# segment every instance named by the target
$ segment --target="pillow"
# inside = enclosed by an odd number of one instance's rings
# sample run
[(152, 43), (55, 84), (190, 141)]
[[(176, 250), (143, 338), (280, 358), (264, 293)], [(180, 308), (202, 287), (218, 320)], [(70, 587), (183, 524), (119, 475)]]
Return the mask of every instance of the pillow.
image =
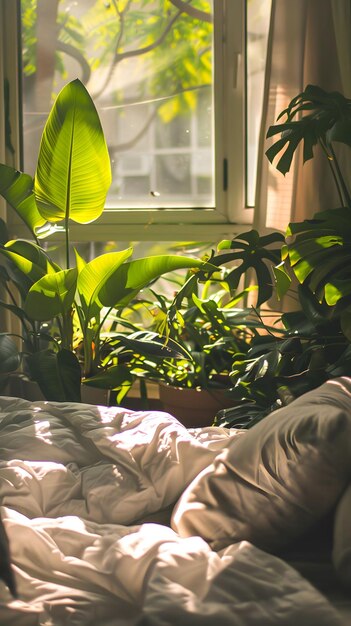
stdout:
[(351, 470), (351, 378), (345, 377), (329, 381), (269, 415), (242, 436), (235, 439), (224, 452), (217, 456), (213, 464), (201, 472), (188, 487), (176, 505), (172, 517), (172, 528), (182, 536), (200, 535), (217, 550), (237, 541), (247, 540), (266, 550), (276, 550), (309, 528), (331, 509), (350, 480)]
[(334, 521), (333, 546), (333, 554), (332, 554), (334, 566), (339, 577), (342, 582), (349, 587), (351, 587), (351, 483), (342, 496), (337, 506)]

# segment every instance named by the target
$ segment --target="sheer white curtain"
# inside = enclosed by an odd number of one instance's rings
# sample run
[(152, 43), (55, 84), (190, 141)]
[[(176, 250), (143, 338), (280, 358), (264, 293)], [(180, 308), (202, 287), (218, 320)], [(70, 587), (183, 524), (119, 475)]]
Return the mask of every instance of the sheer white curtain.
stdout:
[(295, 95), (302, 91), (307, 84), (315, 84), (326, 90), (338, 90), (351, 98), (351, 46), (350, 42), (351, 8), (351, 0), (273, 0), (267, 57), (267, 65), (259, 156), (259, 167), (256, 197), (255, 226), (261, 233), (270, 228), (285, 230), (289, 221), (298, 221), (312, 216), (316, 211), (338, 206), (338, 200), (328, 168), (323, 156), (316, 151), (317, 157), (303, 165), (301, 153), (295, 158), (291, 170), (285, 177), (270, 164), (264, 154), (269, 145), (265, 138), (268, 127), (275, 122), (277, 116)]

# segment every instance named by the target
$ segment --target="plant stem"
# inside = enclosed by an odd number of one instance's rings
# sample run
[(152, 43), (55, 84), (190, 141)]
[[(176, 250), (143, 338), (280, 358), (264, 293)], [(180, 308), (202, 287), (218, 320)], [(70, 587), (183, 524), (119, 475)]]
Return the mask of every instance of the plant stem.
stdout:
[(63, 340), (64, 333), (60, 317), (58, 316), (56, 316), (56, 320), (59, 330), (59, 331), (61, 338), (61, 344)]
[(326, 143), (320, 139), (320, 144), (327, 158), (328, 163), (335, 183), (341, 204), (343, 206), (345, 206), (344, 195), (343, 197), (342, 188), (340, 182), (338, 178), (337, 173), (335, 170), (335, 163), (333, 159), (333, 155), (330, 152)]
[(69, 269), (70, 265), (70, 257), (69, 244), (70, 246), (69, 237), (69, 219), (67, 214), (66, 212), (65, 221), (65, 232), (66, 252), (66, 268)]
[(143, 410), (147, 410), (149, 407), (149, 403), (147, 393), (147, 387), (145, 379), (141, 378), (140, 377), (139, 382), (140, 398), (141, 402), (141, 406)]
[(345, 202), (347, 207), (351, 208), (351, 198), (344, 179), (333, 147), (331, 143), (328, 146), (330, 152), (335, 166), (335, 170), (339, 181), (340, 186), (343, 192), (344, 202), (344, 204)]
[(62, 315), (62, 341), (61, 345), (68, 350), (72, 351), (73, 343), (73, 332), (72, 313), (72, 309), (66, 313)]

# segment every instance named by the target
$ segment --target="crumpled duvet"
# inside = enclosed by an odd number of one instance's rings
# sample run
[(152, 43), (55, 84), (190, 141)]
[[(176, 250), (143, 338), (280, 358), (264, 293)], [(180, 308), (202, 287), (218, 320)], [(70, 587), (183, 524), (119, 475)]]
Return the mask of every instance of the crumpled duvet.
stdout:
[(168, 525), (173, 506), (194, 477), (212, 462), (228, 443), (245, 436), (244, 432), (214, 428), (187, 430), (172, 416), (159, 412), (135, 412), (116, 407), (111, 408), (69, 403), (28, 402), (20, 399), (2, 397), (0, 401), (0, 487), (1, 515), (9, 538), (19, 597), (14, 601), (5, 586), (0, 585), (0, 624), (4, 626), (59, 626), (210, 625), (257, 626), (283, 625), (316, 626), (335, 626), (342, 623), (338, 615), (323, 597), (289, 565), (246, 542), (235, 544), (216, 554), (201, 537), (180, 538)]

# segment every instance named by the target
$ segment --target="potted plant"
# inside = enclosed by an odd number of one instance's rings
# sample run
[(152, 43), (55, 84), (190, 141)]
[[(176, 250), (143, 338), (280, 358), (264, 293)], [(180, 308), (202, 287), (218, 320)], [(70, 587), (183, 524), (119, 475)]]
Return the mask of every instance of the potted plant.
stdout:
[[(22, 326), (23, 346), (18, 350), (8, 333), (0, 337), (0, 348), (4, 350), (1, 360), (3, 365), (2, 375), (7, 362), (7, 371), (15, 371), (22, 362), (30, 378), (36, 381), (47, 399), (81, 401), (81, 383), (109, 389), (119, 389), (121, 393), (130, 386), (131, 373), (116, 356), (112, 359), (105, 360), (111, 338), (102, 337), (101, 332), (104, 320), (110, 311), (123, 307), (145, 287), (162, 274), (180, 268), (199, 268), (205, 266), (201, 260), (173, 255), (163, 255), (131, 260), (133, 248), (101, 255), (87, 262), (76, 251), (72, 254), (69, 236), (70, 219), (83, 225), (98, 218), (102, 211), (111, 179), (109, 157), (103, 132), (97, 112), (88, 92), (78, 79), (65, 86), (56, 99), (43, 132), (35, 178), (0, 164), (0, 192), (28, 227), (32, 240), (8, 240), (5, 223), (1, 224), (0, 234), (1, 240), (0, 253), (6, 260), (6, 267), (1, 269), (0, 279), (9, 297), (0, 304), (19, 318)], [(62, 227), (62, 221), (65, 235), (66, 267), (61, 267), (52, 259), (42, 242), (44, 237)], [(167, 347), (173, 356), (177, 356), (177, 350)], [(149, 339), (142, 347), (146, 352), (150, 343)], [(15, 296), (14, 285), (19, 295)]]
[[(174, 362), (170, 359), (155, 364), (144, 359), (142, 366), (138, 363), (138, 375), (162, 379), (171, 388), (231, 388), (230, 398), (239, 401), (246, 399), (245, 405), (221, 414), (220, 424), (231, 424), (250, 425), (273, 409), (310, 389), (330, 377), (350, 373), (350, 282), (349, 269), (351, 235), (349, 214), (350, 198), (333, 145), (335, 140), (351, 145), (350, 120), (351, 102), (338, 93), (328, 94), (317, 87), (309, 86), (293, 100), (286, 111), (287, 121), (269, 129), (268, 136), (283, 133), (282, 137), (266, 153), (271, 160), (286, 146), (286, 152), (279, 159), (278, 168), (285, 173), (290, 166), (293, 153), (303, 139), (305, 160), (313, 157), (313, 147), (319, 143), (326, 155), (339, 195), (342, 208), (316, 214), (315, 219), (299, 224), (290, 224), (285, 238), (280, 232), (262, 236), (254, 230), (218, 244), (218, 252), (209, 259), (212, 266), (234, 265), (220, 283), (212, 278), (199, 298), (198, 289), (205, 279), (201, 271), (181, 285), (173, 301), (168, 301), (160, 294), (155, 294), (164, 320), (152, 328), (162, 333), (167, 329), (168, 335), (190, 352), (192, 360)], [(224, 285), (232, 294), (237, 289), (241, 279), (249, 271), (256, 273), (257, 304), (248, 310), (232, 310), (234, 300), (223, 307), (222, 294), (208, 298), (208, 285)], [(280, 298), (290, 286), (292, 273), (301, 282), (296, 292), (300, 310), (290, 313), (277, 313), (276, 324), (272, 326), (265, 324), (263, 307), (274, 293)], [(233, 339), (238, 330), (243, 338), (243, 328), (246, 332), (244, 346), (234, 345)], [(300, 111), (307, 113), (300, 119), (294, 119)], [(232, 364), (230, 377), (228, 367), (230, 360)], [(222, 363), (218, 366), (218, 354)], [(217, 363), (212, 362), (216, 354)]]
[[(280, 314), (280, 331), (270, 328), (266, 334), (254, 337), (247, 357), (237, 360), (232, 370), (233, 392), (244, 401), (241, 405), (219, 413), (216, 423), (227, 426), (251, 426), (269, 412), (332, 377), (351, 374), (351, 203), (349, 190), (336, 154), (335, 141), (351, 146), (351, 101), (338, 92), (328, 93), (317, 87), (309, 85), (302, 93), (295, 97), (279, 117), (280, 123), (269, 128), (267, 137), (279, 134), (279, 138), (267, 151), (267, 156), (271, 161), (279, 156), (277, 167), (283, 174), (289, 171), (295, 151), (302, 141), (304, 161), (313, 158), (315, 146), (319, 146), (327, 158), (340, 201), (340, 207), (317, 213), (312, 220), (289, 224), (284, 241), (280, 246), (280, 260), (278, 264), (271, 263), (271, 281), (278, 297), (285, 295), (293, 275), (298, 279), (297, 297), (299, 308), (296, 312)], [(228, 247), (235, 246), (235, 239)]]
[[(136, 298), (123, 313), (124, 322), (127, 318), (131, 335), (126, 333), (118, 339), (120, 348), (124, 346), (126, 356), (129, 348), (130, 358), (126, 365), (140, 381), (152, 381), (159, 384), (160, 398), (164, 409), (172, 413), (188, 426), (200, 426), (211, 424), (218, 409), (232, 405), (230, 372), (235, 358), (248, 351), (252, 334), (258, 331), (254, 327), (251, 331), (247, 313), (237, 306), (245, 295), (247, 290), (233, 296), (227, 281), (225, 268), (221, 267), (209, 277), (202, 270), (184, 277), (173, 273), (167, 279), (167, 285), (161, 290), (156, 287), (146, 290)], [(161, 344), (179, 349), (177, 361), (171, 354), (145, 354), (134, 345), (134, 340), (148, 332), (157, 333)], [(209, 260), (211, 265), (219, 266), (219, 258), (212, 256)], [(180, 349), (184, 351), (181, 359)]]

